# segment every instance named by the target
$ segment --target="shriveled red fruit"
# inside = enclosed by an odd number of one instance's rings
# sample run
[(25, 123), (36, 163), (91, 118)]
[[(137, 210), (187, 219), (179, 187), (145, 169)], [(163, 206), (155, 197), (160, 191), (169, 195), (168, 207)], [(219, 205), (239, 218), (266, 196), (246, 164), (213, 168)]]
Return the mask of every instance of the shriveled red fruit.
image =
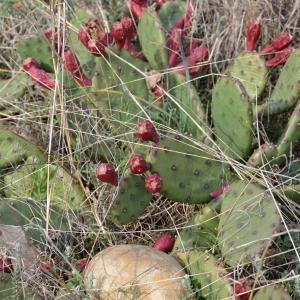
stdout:
[(169, 54), (168, 63), (169, 67), (173, 67), (178, 63), (179, 57), (180, 45), (184, 36), (184, 30), (183, 32), (184, 24), (184, 18), (179, 18), (173, 28), (171, 30), (167, 40), (168, 54)]
[(76, 262), (76, 266), (81, 274), (84, 270), (85, 270), (88, 263), (88, 258), (85, 258), (81, 259)]
[(111, 28), (111, 33), (115, 41), (117, 46), (119, 49), (123, 48), (125, 41), (125, 33), (122, 25), (121, 22), (117, 22), (113, 24)]
[(138, 138), (143, 141), (151, 141), (155, 143), (157, 143), (159, 139), (159, 137), (154, 126), (152, 122), (148, 120), (143, 120), (145, 121), (141, 121), (138, 125), (135, 133)]
[(161, 235), (155, 242), (153, 246), (153, 248), (154, 248), (163, 252), (168, 253), (172, 251), (175, 241), (175, 240), (172, 236), (168, 234), (163, 234), (165, 235)]
[(28, 58), (24, 60), (23, 64), (23, 68), (26, 73), (30, 76), (32, 80), (39, 84), (41, 86), (50, 90), (53, 90), (55, 87), (55, 82), (46, 71), (43, 70), (35, 60), (31, 58)]
[(125, 42), (123, 48), (129, 50), (131, 47), (131, 41), (133, 37), (135, 32), (135, 28), (133, 23), (131, 19), (129, 17), (125, 17), (123, 18), (122, 18), (120, 22), (121, 22), (123, 29), (125, 40)]
[(293, 50), (290, 46), (289, 48), (284, 49), (280, 52), (278, 53), (271, 59), (266, 62), (266, 66), (269, 67), (275, 67), (280, 65), (285, 64), (291, 54)]
[(150, 193), (156, 193), (160, 192), (161, 189), (163, 185), (163, 182), (161, 178), (158, 174), (154, 174), (147, 176), (145, 179), (145, 186), (146, 190)]
[(99, 181), (111, 184), (112, 185), (118, 185), (118, 176), (114, 165), (110, 163), (100, 163), (97, 167), (96, 172), (96, 176)]
[[(188, 71), (191, 77), (194, 77), (198, 75), (205, 69), (205, 66), (201, 65), (200, 63), (207, 60), (209, 56), (208, 48), (205, 46), (198, 46), (200, 47), (195, 48), (190, 56), (186, 58), (188, 69)], [(178, 70), (178, 74), (185, 74), (185, 70), (184, 65), (185, 64), (181, 63), (177, 66)]]
[(96, 56), (100, 56), (104, 54), (105, 50), (106, 47), (112, 43), (112, 38), (110, 33), (106, 33), (103, 25), (99, 20), (95, 18), (91, 18), (85, 23), (84, 27), (80, 30), (78, 34), (78, 38), (81, 42), (88, 50), (91, 53)]
[(50, 28), (44, 31), (44, 36), (48, 41), (51, 45), (52, 43), (56, 51), (60, 56), (62, 48), (62, 43), (60, 42), (59, 35), (56, 28)]
[(9, 273), (11, 273), (13, 271), (13, 267), (12, 262), (10, 258), (3, 258), (3, 256), (0, 256), (0, 272)]
[(218, 197), (225, 192), (230, 188), (230, 185), (226, 185), (210, 193), (210, 195), (212, 198), (216, 198)]
[(81, 86), (91, 86), (92, 84), (91, 80), (88, 79), (84, 74), (81, 68), (79, 61), (73, 52), (69, 49), (64, 52), (64, 66), (66, 70), (70, 73), (75, 81)]
[(256, 46), (261, 34), (261, 27), (260, 23), (256, 20), (251, 20), (248, 25), (248, 26), (246, 34), (246, 47), (247, 51), (252, 52), (256, 47)]
[(185, 47), (184, 52), (186, 57), (190, 56), (193, 53), (194, 49), (195, 49), (201, 46), (201, 42), (197, 40), (193, 39), (192, 39), (191, 43), (190, 43)]
[(150, 168), (150, 164), (146, 162), (144, 158), (142, 156), (138, 155), (135, 155), (131, 157), (128, 162), (128, 166), (131, 172), (131, 173), (136, 174), (142, 174), (146, 172)]
[(244, 286), (241, 282), (235, 281), (233, 285), (234, 294), (235, 296), (235, 300), (248, 300), (250, 296), (251, 293), (246, 290)]
[(262, 55), (266, 55), (271, 53), (274, 52), (279, 51), (289, 46), (292, 41), (292, 37), (289, 33), (285, 32), (283, 32), (279, 34), (279, 36), (272, 40), (271, 44), (270, 44), (263, 49), (260, 54)]
[(134, 17), (138, 20), (139, 20), (142, 14), (143, 10), (145, 10), (147, 7), (147, 0), (130, 0), (130, 9)]

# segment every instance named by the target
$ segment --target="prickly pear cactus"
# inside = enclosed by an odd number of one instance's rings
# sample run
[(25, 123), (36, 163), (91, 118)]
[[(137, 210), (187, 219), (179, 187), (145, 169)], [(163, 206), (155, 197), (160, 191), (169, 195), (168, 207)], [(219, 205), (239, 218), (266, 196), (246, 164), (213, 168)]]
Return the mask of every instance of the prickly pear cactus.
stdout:
[(26, 74), (20, 73), (18, 73), (14, 75), (13, 74), (12, 78), (4, 80), (0, 80), (0, 94), (1, 104), (0, 106), (7, 107), (9, 103), (14, 103), (20, 99), (25, 93), (29, 86), (31, 86), (32, 82), (28, 77)]
[(285, 129), (281, 136), (276, 145), (268, 144), (263, 145), (254, 152), (249, 159), (249, 164), (256, 167), (262, 165), (264, 161), (279, 165), (285, 161), (285, 157), (288, 155), (290, 150), (294, 143), (296, 143), (300, 136), (299, 125), (300, 127), (300, 113), (299, 115), (300, 107), (300, 102), (299, 100), (292, 114), (289, 119)]
[(155, 11), (151, 8), (147, 8), (142, 14), (137, 30), (139, 39), (142, 49), (144, 55), (147, 59), (149, 63), (152, 68), (157, 70), (166, 68), (168, 64), (168, 57), (166, 43), (166, 39), (161, 22)]
[(173, 250), (172, 249), (172, 254), (184, 261), (185, 261), (189, 251), (199, 250), (200, 251), (204, 251), (211, 248), (216, 245), (217, 237), (217, 232), (219, 220), (217, 213), (212, 209), (206, 206), (199, 212), (194, 215), (189, 221), (183, 230), (180, 231), (176, 239)]
[(41, 300), (44, 298), (41, 298), (38, 294), (31, 291), (28, 286), (24, 285), (24, 283), (19, 282), (15, 282), (14, 277), (13, 279), (11, 274), (0, 273), (0, 298), (3, 299), (12, 299), (33, 300)]
[(187, 82), (185, 76), (175, 73), (171, 73), (166, 76), (166, 79), (169, 93), (175, 98), (169, 101), (173, 104), (172, 105), (179, 111), (179, 126), (181, 132), (187, 132), (191, 134), (199, 140), (203, 140), (209, 132), (208, 127), (206, 120), (205, 112), (197, 91), (193, 84)]
[(250, 101), (255, 103), (260, 96), (264, 90), (267, 82), (267, 74), (268, 74), (264, 59), (263, 59), (256, 53), (246, 53), (241, 55), (234, 59), (232, 64), (229, 69), (229, 75), (239, 80), (243, 85), (249, 97)]
[(89, 53), (79, 40), (77, 34), (85, 22), (92, 18), (92, 15), (88, 12), (84, 10), (77, 10), (70, 21), (70, 23), (72, 26), (72, 31), (70, 34), (70, 46), (76, 55), (85, 74), (90, 75), (92, 75), (95, 57)]
[(41, 150), (24, 139), (20, 137), (11, 131), (0, 125), (0, 169), (7, 167), (9, 167), (26, 160), (29, 155), (33, 155), (41, 161), (46, 162), (47, 158)]
[(7, 198), (13, 199), (17, 198), (43, 200), (47, 199), (47, 183), (49, 179), (49, 185), (48, 189), (50, 192), (50, 197), (52, 204), (62, 208), (70, 208), (77, 211), (83, 205), (84, 195), (79, 185), (76, 185), (74, 179), (61, 167), (53, 165), (41, 164), (31, 157), (29, 157), (23, 166), (14, 172), (6, 175), (4, 178), (5, 187), (5, 194)]
[(18, 43), (17, 48), (17, 52), (20, 56), (22, 60), (24, 60), (29, 57), (30, 57), (34, 58), (45, 71), (52, 73), (54, 72), (52, 52), (50, 46), (44, 38), (40, 37), (30, 37), (28, 38), (23, 40)]
[(235, 159), (247, 158), (251, 154), (253, 137), (252, 126), (253, 119), (251, 105), (249, 101), (249, 98), (244, 88), (239, 81), (228, 77), (221, 77), (214, 87), (213, 92), (211, 105), (212, 117), (214, 125), (214, 128), (218, 144), (225, 154)]
[(173, 201), (185, 203), (203, 203), (208, 202), (211, 198), (209, 193), (225, 185), (232, 178), (227, 165), (222, 164), (207, 153), (207, 151), (200, 149), (191, 143), (188, 138), (181, 136), (168, 136), (162, 139), (154, 146), (150, 150), (147, 160), (152, 164), (151, 169), (152, 173), (158, 173), (162, 179), (163, 185), (161, 193)]
[(265, 113), (271, 112), (274, 113), (278, 113), (286, 111), (293, 107), (299, 99), (300, 93), (300, 49), (295, 49), (289, 58), (287, 62), (283, 68), (281, 72), (278, 80), (270, 98), (269, 102), (266, 104)]
[(144, 186), (144, 181), (142, 177), (128, 174), (122, 178), (118, 187), (116, 188), (110, 213), (114, 221), (119, 224), (127, 224), (134, 221), (143, 213), (145, 209), (149, 204), (151, 200), (151, 195), (146, 190)]
[(233, 266), (242, 263), (249, 263), (254, 261), (256, 257), (260, 256), (264, 250), (268, 247), (273, 235), (279, 227), (281, 220), (273, 198), (265, 189), (257, 184), (242, 181), (238, 181), (230, 185), (230, 189), (221, 196), (222, 205), (218, 230), (218, 241), (225, 260), (228, 265)]
[(140, 60), (134, 58), (126, 50), (121, 50), (121, 51), (112, 48), (113, 52), (107, 59), (103, 58), (97, 58), (93, 80), (93, 94), (94, 96), (93, 103), (107, 119), (106, 121), (117, 131), (120, 132), (124, 131), (128, 132), (128, 122), (134, 122), (136, 115), (143, 113), (141, 108), (151, 104), (152, 96), (149, 91), (144, 77), (142, 72), (146, 69), (147, 64)]
[(164, 4), (160, 9), (158, 13), (161, 22), (164, 30), (168, 32), (170, 31), (175, 24), (178, 19), (184, 17), (185, 13), (186, 5), (183, 1), (179, 1), (178, 0), (174, 1), (169, 1)]
[(225, 299), (231, 299), (232, 295), (232, 289), (229, 281), (226, 275), (226, 271), (217, 261), (213, 256), (207, 253), (198, 251), (193, 251), (188, 254), (188, 263), (187, 267), (192, 278), (192, 282), (196, 289), (197, 295), (201, 296), (208, 300)]
[(284, 290), (282, 287), (271, 285), (273, 286), (269, 286), (261, 288), (255, 295), (253, 298), (253, 300), (270, 300), (268, 299), (277, 300), (290, 300), (292, 299), (290, 295), (286, 292)]

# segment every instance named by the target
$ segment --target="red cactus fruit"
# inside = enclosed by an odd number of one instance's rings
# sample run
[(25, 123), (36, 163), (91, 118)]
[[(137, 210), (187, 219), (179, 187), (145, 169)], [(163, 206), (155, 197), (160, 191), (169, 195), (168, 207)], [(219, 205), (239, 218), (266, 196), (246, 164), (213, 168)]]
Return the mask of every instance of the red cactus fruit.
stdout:
[(143, 120), (145, 121), (141, 121), (138, 125), (135, 133), (138, 138), (143, 141), (151, 141), (155, 143), (157, 143), (159, 139), (159, 137), (154, 126), (152, 122), (148, 120)]
[(183, 30), (184, 24), (184, 20), (185, 19), (182, 18), (178, 19), (175, 25), (171, 30), (167, 40), (167, 46), (169, 50), (169, 56), (168, 63), (169, 67), (173, 67), (178, 63), (179, 57), (180, 43), (181, 43), (184, 36), (184, 32)]
[(59, 55), (61, 54), (62, 47), (62, 43), (60, 42), (59, 35), (57, 32), (57, 30), (52, 28), (50, 28), (44, 31), (44, 36), (48, 41), (51, 44), (53, 44), (54, 48)]
[(107, 46), (112, 43), (112, 39), (111, 34), (105, 32), (104, 26), (103, 25), (98, 19), (92, 18), (86, 22), (84, 27), (80, 30), (78, 34), (78, 38), (81, 42), (88, 50), (91, 53), (96, 56), (100, 56), (103, 55)]
[(291, 54), (293, 50), (291, 47), (289, 47), (284, 49), (278, 53), (271, 59), (266, 62), (266, 66), (269, 67), (275, 67), (279, 65), (285, 64)]
[(76, 262), (76, 266), (81, 274), (86, 268), (88, 263), (88, 258), (84, 258), (82, 259), (81, 259)]
[(159, 86), (161, 85), (156, 85), (154, 89), (152, 89), (152, 92), (156, 98), (156, 99), (159, 98), (160, 98), (165, 94), (164, 91), (163, 87)]
[(146, 190), (150, 193), (156, 193), (160, 192), (161, 188), (162, 188), (163, 184), (161, 177), (157, 174), (153, 174), (148, 176), (145, 178), (145, 186)]
[(119, 49), (123, 48), (125, 41), (125, 34), (124, 29), (121, 23), (122, 22), (117, 22), (113, 24), (111, 28), (111, 33), (116, 43), (116, 44)]
[(238, 281), (235, 281), (233, 285), (234, 294), (235, 296), (235, 300), (248, 300), (250, 296), (251, 293), (250, 292), (246, 293), (247, 291), (242, 283)]
[(12, 262), (10, 258), (3, 258), (1, 255), (0, 257), (0, 272), (9, 273), (11, 273), (13, 271), (13, 267)]
[(42, 270), (46, 271), (50, 271), (52, 267), (52, 263), (49, 261), (42, 261), (40, 265)]
[(143, 10), (145, 10), (147, 7), (147, 0), (130, 0), (130, 9), (134, 17), (138, 20), (139, 20), (142, 14)]
[(194, 49), (195, 49), (201, 46), (201, 42), (197, 40), (193, 39), (192, 39), (191, 43), (190, 43), (185, 47), (184, 52), (186, 57), (190, 56), (193, 53)]
[(248, 25), (246, 35), (246, 47), (247, 51), (252, 52), (256, 47), (256, 46), (261, 34), (261, 27), (260, 23), (256, 20), (251, 20)]
[(89, 49), (88, 43), (89, 43), (90, 38), (87, 32), (86, 28), (81, 28), (78, 34), (78, 38), (83, 45), (88, 49)]
[[(209, 56), (208, 48), (205, 46), (200, 46), (196, 48), (195, 48), (190, 56), (186, 58), (188, 67), (188, 70), (191, 77), (194, 77), (198, 75), (206, 68), (202, 65), (198, 65), (199, 63), (207, 60)], [(179, 73), (184, 75), (185, 73), (185, 69), (183, 63), (177, 64), (178, 72)]]
[(163, 252), (168, 253), (172, 251), (175, 241), (175, 240), (172, 236), (168, 234), (163, 234), (165, 235), (161, 235), (155, 242), (153, 246), (153, 248), (154, 248)]
[(272, 40), (271, 44), (270, 44), (263, 49), (260, 54), (262, 55), (266, 55), (271, 53), (274, 52), (279, 51), (287, 47), (292, 41), (292, 36), (286, 32), (283, 32), (279, 34), (279, 36)]
[(35, 60), (31, 58), (28, 58), (24, 60), (23, 64), (23, 68), (26, 73), (30, 76), (32, 80), (39, 84), (41, 86), (50, 90), (53, 90), (55, 87), (55, 82), (46, 71), (43, 70)]
[(96, 171), (96, 176), (99, 181), (111, 184), (117, 186), (118, 184), (118, 176), (114, 165), (110, 163), (102, 163), (98, 165)]
[(135, 155), (131, 157), (128, 162), (128, 166), (131, 172), (131, 173), (136, 174), (142, 174), (146, 172), (150, 168), (150, 164), (146, 162), (144, 158), (142, 156), (138, 155)]
[(64, 52), (64, 65), (65, 69), (69, 72), (77, 83), (81, 86), (91, 86), (92, 84), (91, 80), (88, 79), (84, 74), (80, 66), (80, 64), (77, 58), (73, 52), (69, 49)]
[(125, 38), (124, 49), (125, 49), (129, 50), (131, 47), (131, 41), (133, 37), (135, 32), (135, 28), (133, 23), (131, 19), (129, 17), (125, 17), (121, 19), (121, 23), (123, 28)]
[(228, 185), (226, 185), (210, 193), (210, 195), (212, 198), (216, 198), (218, 197), (225, 192), (230, 188), (230, 187), (229, 183)]

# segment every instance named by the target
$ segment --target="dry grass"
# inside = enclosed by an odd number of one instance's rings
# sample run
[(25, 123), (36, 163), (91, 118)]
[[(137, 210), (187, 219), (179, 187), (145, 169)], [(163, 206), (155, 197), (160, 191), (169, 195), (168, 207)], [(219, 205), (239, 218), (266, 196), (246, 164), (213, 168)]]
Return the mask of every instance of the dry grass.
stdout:
[[(53, 260), (57, 266), (54, 272), (47, 273), (40, 271), (29, 281), (36, 284), (40, 280), (39, 289), (50, 299), (54, 299), (54, 293), (58, 288), (72, 293), (71, 299), (78, 299), (80, 293), (71, 285), (66, 285), (63, 279), (70, 278), (76, 259), (89, 256), (110, 245), (128, 243), (148, 245), (163, 232), (177, 233), (186, 223), (189, 218), (200, 207), (171, 202), (162, 198), (154, 199), (144, 214), (136, 223), (126, 226), (115, 226), (107, 216), (107, 211), (111, 204), (111, 199), (106, 187), (97, 183), (94, 173), (97, 162), (89, 150), (94, 145), (112, 136), (101, 125), (98, 113), (77, 105), (73, 99), (67, 99), (61, 91), (57, 91), (56, 95), (49, 99), (49, 95), (38, 88), (28, 90), (24, 101), (34, 102), (45, 101), (46, 105), (33, 113), (29, 112), (25, 113), (23, 107), (8, 111), (9, 116), (2, 114), (1, 123), (9, 124), (22, 135), (33, 135), (35, 141), (56, 155), (57, 161), (63, 161), (75, 175), (80, 174), (86, 194), (93, 204), (87, 224), (80, 221), (72, 227), (72, 231), (64, 234), (56, 240), (48, 240), (44, 246), (44, 254)], [(267, 44), (271, 38), (284, 30), (289, 31), (294, 37), (294, 44), (297, 45), (300, 40), (300, 2), (296, 0), (292, 1), (264, 0), (259, 1), (243, 0), (199, 0), (199, 12), (194, 23), (194, 35), (208, 45), (210, 50), (210, 71), (201, 84), (203, 91), (202, 98), (207, 97), (216, 78), (215, 74), (223, 74), (232, 58), (244, 50), (244, 34), (245, 26), (250, 18), (258, 17), (263, 25), (262, 46)], [(75, 8), (75, 0), (55, 6), (58, 1), (52, 1), (52, 10), (44, 1), (32, 0), (24, 0), (16, 12), (0, 17), (0, 78), (8, 78), (12, 72), (20, 70), (20, 61), (15, 52), (16, 44), (27, 36), (39, 34), (50, 26), (55, 25), (68, 32), (73, 29), (67, 21), (73, 15)], [(288, 286), (298, 276), (295, 267), (300, 261), (296, 249), (300, 248), (299, 227), (300, 208), (283, 197), (284, 209), (280, 209), (284, 228), (284, 236), (288, 236), (287, 240), (277, 240), (272, 246), (272, 251), (259, 263), (259, 267), (245, 268), (241, 266), (228, 270), (232, 278), (249, 277), (251, 285), (260, 269), (268, 270), (259, 276), (259, 284), (264, 285), (280, 282), (286, 282)], [(120, 12), (124, 11), (120, 1), (87, 1), (81, 7), (87, 6), (95, 15), (105, 18), (107, 23), (115, 20)], [(232, 166), (242, 175), (255, 174), (269, 190), (280, 189), (280, 186), (274, 186), (280, 170), (254, 170), (236, 161), (231, 161)], [(77, 114), (88, 120), (89, 126), (94, 129), (92, 134), (82, 131), (80, 127), (68, 131), (55, 117), (55, 112), (63, 118), (68, 114)], [(80, 142), (74, 150), (69, 153), (68, 135), (74, 134)], [(125, 160), (118, 148), (107, 144), (117, 162)], [(76, 286), (80, 289), (80, 275)], [(111, 16), (110, 9), (117, 7)], [(208, 149), (210, 153), (215, 153), (215, 149)], [(89, 144), (90, 137), (95, 139)], [(8, 4), (13, 1), (5, 0)]]

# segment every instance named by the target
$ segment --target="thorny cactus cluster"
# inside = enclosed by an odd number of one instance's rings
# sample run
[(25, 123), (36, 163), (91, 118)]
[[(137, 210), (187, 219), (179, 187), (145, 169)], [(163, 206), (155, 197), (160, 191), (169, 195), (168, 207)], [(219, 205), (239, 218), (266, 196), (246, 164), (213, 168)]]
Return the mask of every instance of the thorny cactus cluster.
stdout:
[[(154, 196), (161, 195), (175, 202), (206, 205), (189, 222), (174, 241), (170, 235), (162, 236), (153, 247), (165, 252), (170, 252), (185, 264), (200, 295), (206, 299), (221, 299), (239, 294), (240, 299), (248, 299), (249, 293), (240, 282), (231, 283), (224, 267), (250, 263), (262, 256), (271, 243), (274, 234), (281, 230), (281, 216), (278, 211), (279, 205), (276, 198), (265, 186), (262, 180), (252, 175), (241, 175), (235, 166), (237, 161), (250, 168), (262, 166), (266, 168), (281, 164), (295, 141), (299, 138), (300, 50), (291, 48), (292, 37), (285, 31), (259, 52), (255, 52), (261, 33), (261, 26), (258, 21), (250, 21), (246, 33), (246, 52), (233, 59), (226, 75), (220, 76), (213, 88), (210, 105), (211, 115), (207, 118), (197, 90), (188, 79), (198, 77), (207, 70), (208, 48), (197, 39), (193, 39), (192, 28), (197, 1), (155, 1), (156, 5), (148, 6), (148, 1), (130, 0), (129, 4), (131, 15), (122, 18), (107, 31), (101, 21), (80, 10), (70, 23), (79, 31), (70, 33), (69, 44), (62, 43), (62, 34), (56, 27), (45, 31), (43, 37), (31, 37), (18, 44), (18, 53), (23, 59), (23, 69), (35, 83), (51, 92), (61, 88), (62, 81), (67, 92), (77, 93), (101, 113), (106, 127), (115, 135), (127, 135), (122, 141), (124, 145), (137, 144), (134, 148), (127, 147), (125, 155), (129, 154), (126, 171), (120, 176), (121, 171), (108, 161), (98, 164), (96, 175), (99, 181), (112, 185), (110, 214), (115, 223), (123, 225), (133, 222), (142, 214)], [(27, 185), (34, 186), (33, 176), (29, 176), (22, 184), (18, 179), (29, 173), (44, 178), (38, 170), (46, 161), (43, 153), (32, 145), (3, 128), (2, 143), (9, 146), (7, 162), (11, 163), (28, 162), (11, 175), (6, 175), (5, 181), (10, 188), (5, 191), (8, 197), (28, 197)], [(283, 113), (294, 109), (279, 141), (273, 145), (255, 135), (254, 125), (261, 116)], [(82, 192), (63, 168), (53, 165), (50, 180), (54, 190), (54, 203), (59, 208), (60, 199), (65, 199), (64, 189), (66, 184), (71, 188), (73, 210), (83, 198)], [(170, 107), (177, 108), (184, 125), (172, 134), (166, 134), (160, 124), (151, 120)], [(270, 97), (266, 100), (264, 94), (268, 81), (268, 68), (284, 65)], [(299, 183), (294, 182), (279, 191), (275, 190), (275, 196), (281, 196), (283, 191), (293, 201), (300, 202)], [(274, 291), (267, 287), (255, 294), (254, 299), (268, 299), (264, 295), (271, 295), (272, 299), (290, 299), (280, 287), (272, 297)], [(23, 226), (23, 217), (31, 218), (32, 211), (28, 212), (26, 206), (15, 203), (24, 214), (14, 222)], [(10, 209), (1, 203), (0, 223), (10, 224), (9, 215), (1, 213)], [(13, 80), (1, 90), (6, 96), (16, 92)], [(46, 189), (34, 188), (29, 196), (45, 198)], [(61, 62), (63, 68), (59, 74), (54, 70), (51, 48), (55, 52), (54, 62)], [(5, 272), (9, 271), (10, 261), (0, 257), (0, 268)], [(222, 261), (208, 250), (219, 248)], [(138, 123), (133, 135), (131, 129), (134, 123)], [(167, 74), (161, 74), (168, 68), (173, 71)], [(33, 153), (39, 160), (32, 159)], [(59, 182), (61, 176), (66, 181)]]

